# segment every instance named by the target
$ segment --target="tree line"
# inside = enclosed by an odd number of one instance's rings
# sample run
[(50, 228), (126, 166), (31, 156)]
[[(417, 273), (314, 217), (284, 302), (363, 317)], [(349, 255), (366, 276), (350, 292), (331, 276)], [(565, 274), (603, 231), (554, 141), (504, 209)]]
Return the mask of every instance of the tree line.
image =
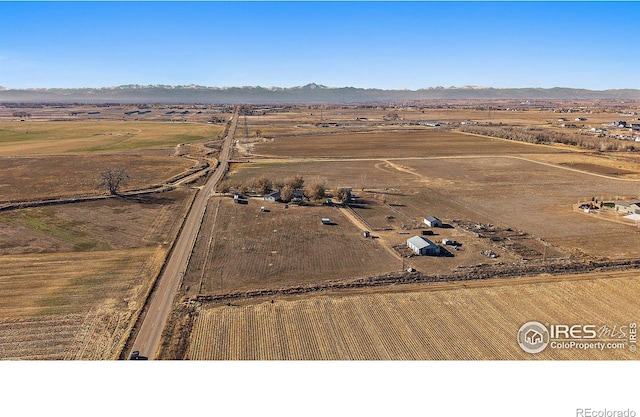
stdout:
[[(263, 174), (263, 175), (243, 181), (231, 180), (226, 180), (221, 182), (218, 187), (218, 192), (224, 193), (235, 192), (242, 194), (252, 193), (256, 194), (265, 195), (275, 191), (280, 191), (280, 198), (282, 202), (291, 202), (297, 192), (302, 192), (305, 197), (311, 200), (319, 200), (327, 197), (327, 180), (323, 178), (316, 178), (307, 183), (301, 175), (295, 175), (281, 179), (273, 179)], [(350, 190), (346, 188), (341, 188), (336, 191), (335, 197), (345, 202), (350, 197)]]
[(595, 137), (588, 135), (573, 133), (567, 133), (551, 131), (540, 128), (521, 128), (501, 126), (485, 126), (474, 125), (470, 126), (461, 126), (460, 130), (464, 132), (478, 134), (517, 141), (539, 144), (549, 144), (558, 143), (575, 146), (585, 149), (600, 151), (640, 151), (640, 146), (628, 141), (624, 141), (602, 137)]

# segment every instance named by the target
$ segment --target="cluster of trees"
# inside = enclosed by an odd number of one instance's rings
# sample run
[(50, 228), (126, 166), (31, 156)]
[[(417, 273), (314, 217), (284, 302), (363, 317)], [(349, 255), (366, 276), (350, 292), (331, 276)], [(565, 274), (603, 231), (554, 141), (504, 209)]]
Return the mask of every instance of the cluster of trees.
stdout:
[(12, 116), (20, 119), (23, 120), (31, 117), (31, 114), (27, 112), (23, 111), (15, 111), (17, 112), (13, 112)]
[(281, 201), (288, 202), (293, 199), (296, 192), (302, 191), (307, 198), (314, 200), (318, 200), (324, 198), (326, 194), (326, 180), (318, 178), (313, 180), (305, 186), (305, 181), (302, 176), (296, 175), (282, 179), (272, 179), (264, 175), (242, 182), (225, 180), (219, 184), (218, 191), (224, 193), (232, 191), (238, 192), (243, 194), (251, 192), (264, 195), (268, 194), (279, 189)]
[(586, 149), (604, 151), (640, 151), (640, 146), (633, 143), (607, 138), (575, 133), (570, 134), (542, 129), (543, 128), (523, 128), (499, 126), (485, 126), (474, 125), (470, 126), (461, 126), (460, 130), (464, 132), (479, 134), (506, 139), (530, 143), (543, 144), (548, 144), (559, 143), (576, 146)]

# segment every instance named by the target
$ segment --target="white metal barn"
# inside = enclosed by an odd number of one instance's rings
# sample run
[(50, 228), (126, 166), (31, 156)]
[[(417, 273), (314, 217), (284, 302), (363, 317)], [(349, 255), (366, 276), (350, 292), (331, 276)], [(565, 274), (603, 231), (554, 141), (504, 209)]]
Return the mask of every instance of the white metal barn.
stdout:
[(433, 216), (426, 216), (428, 217), (424, 217), (424, 223), (430, 227), (442, 227), (442, 221), (439, 219)]
[(431, 241), (427, 239), (423, 238), (419, 236), (415, 236), (408, 239), (407, 244), (409, 248), (419, 255), (430, 255), (432, 256), (440, 254), (440, 247)]

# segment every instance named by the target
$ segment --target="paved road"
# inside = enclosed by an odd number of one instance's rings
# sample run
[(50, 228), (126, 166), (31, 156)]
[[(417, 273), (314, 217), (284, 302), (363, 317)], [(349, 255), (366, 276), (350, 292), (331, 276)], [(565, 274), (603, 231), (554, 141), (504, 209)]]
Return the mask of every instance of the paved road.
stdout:
[(220, 154), (219, 165), (206, 183), (199, 191), (189, 212), (186, 217), (182, 231), (178, 237), (173, 250), (161, 275), (158, 279), (158, 284), (150, 302), (149, 308), (132, 347), (131, 351), (139, 351), (141, 355), (154, 360), (160, 342), (161, 336), (171, 309), (175, 295), (187, 266), (189, 258), (196, 240), (205, 211), (209, 197), (212, 191), (223, 177), (228, 167), (228, 163), (238, 119), (238, 110), (236, 109), (223, 147)]

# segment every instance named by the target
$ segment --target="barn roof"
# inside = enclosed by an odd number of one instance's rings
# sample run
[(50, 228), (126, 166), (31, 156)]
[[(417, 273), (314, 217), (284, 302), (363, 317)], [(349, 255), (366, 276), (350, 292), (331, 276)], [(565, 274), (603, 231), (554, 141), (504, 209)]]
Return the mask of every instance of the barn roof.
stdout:
[(415, 236), (407, 240), (407, 244), (411, 244), (417, 248), (419, 249), (426, 248), (432, 246), (436, 246), (434, 243), (429, 240), (419, 236)]

